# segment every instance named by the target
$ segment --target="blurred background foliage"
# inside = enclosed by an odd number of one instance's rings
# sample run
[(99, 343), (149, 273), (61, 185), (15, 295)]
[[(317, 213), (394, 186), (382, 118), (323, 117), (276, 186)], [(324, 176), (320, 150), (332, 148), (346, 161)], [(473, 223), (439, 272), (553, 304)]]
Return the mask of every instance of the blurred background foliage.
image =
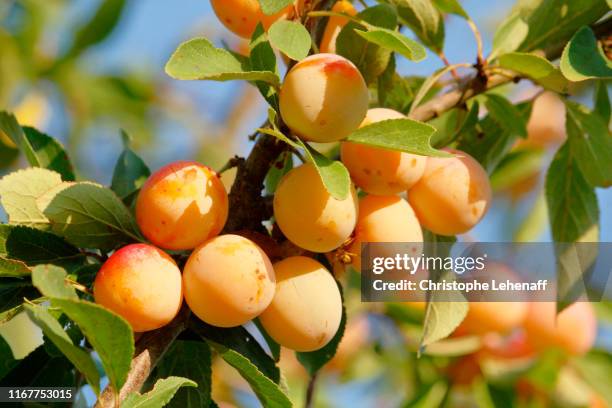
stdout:
[[(14, 112), (22, 125), (31, 125), (61, 140), (75, 162), (79, 177), (108, 184), (122, 147), (120, 128), (132, 135), (132, 146), (154, 170), (169, 161), (192, 158), (219, 169), (233, 154), (245, 155), (251, 146), (247, 137), (266, 117), (266, 106), (254, 87), (240, 82), (179, 83), (165, 76), (162, 67), (178, 43), (191, 37), (203, 35), (242, 53), (247, 46), (223, 28), (212, 13), (209, 2), (204, 0), (43, 0), (4, 0), (0, 2), (0, 109)], [(410, 396), (410, 407), (437, 407), (448, 396), (447, 387), (454, 387), (452, 406), (504, 407), (522, 395), (532, 397), (528, 406), (550, 406), (538, 400), (539, 393), (552, 393), (554, 405), (604, 407), (611, 398), (612, 309), (606, 304), (596, 305), (601, 319), (596, 351), (559, 368), (559, 355), (542, 356), (535, 365), (516, 360), (509, 365), (490, 360), (485, 367), (474, 356), (456, 359), (447, 355), (424, 355), (417, 364), (414, 339), (418, 339), (423, 310), (407, 307), (362, 305), (356, 289), (347, 293), (348, 326), (340, 351), (318, 380), (317, 406), (373, 407), (398, 406)], [(487, 218), (466, 238), (484, 241), (549, 240), (543, 196), (543, 173), (557, 145), (526, 146), (521, 158), (527, 170), (508, 183), (509, 177), (492, 176), (499, 194)], [(215, 398), (250, 406), (257, 403), (247, 384), (220, 359), (213, 365), (213, 394)], [(483, 32), (485, 51), (490, 50), (494, 32), (514, 3), (509, 0), (490, 2), (467, 0), (462, 4)], [(446, 22), (445, 53), (450, 62), (472, 62), (475, 49), (472, 33), (459, 17), (449, 16)], [(305, 374), (292, 353), (285, 353), (280, 362), (294, 400), (303, 401)], [(398, 62), (400, 74), (412, 77), (415, 90), (425, 77), (444, 65), (432, 52), (423, 63)], [(601, 210), (601, 241), (612, 241), (612, 189), (597, 191)], [(0, 176), (24, 164), (6, 138), (0, 137)], [(529, 98), (540, 91), (524, 80), (520, 85), (498, 89), (516, 102)], [(572, 88), (572, 96), (591, 106), (592, 90), (587, 86)], [(537, 387), (526, 380), (524, 387), (518, 378), (536, 379)], [(349, 276), (353, 289), (357, 286), (354, 275)]]

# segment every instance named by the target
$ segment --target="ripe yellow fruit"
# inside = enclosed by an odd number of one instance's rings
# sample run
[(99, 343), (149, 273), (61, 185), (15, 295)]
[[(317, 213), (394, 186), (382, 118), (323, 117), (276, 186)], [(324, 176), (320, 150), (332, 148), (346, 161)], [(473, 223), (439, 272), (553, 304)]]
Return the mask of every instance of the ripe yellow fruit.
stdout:
[(135, 332), (142, 332), (157, 329), (169, 323), (177, 314), (182, 303), (182, 286), (180, 270), (173, 259), (163, 251), (150, 245), (144, 244), (133, 244), (124, 247), (117, 251), (104, 263), (96, 276), (94, 284), (94, 297), (96, 302), (125, 318), (131, 325)]
[(349, 250), (354, 255), (352, 264), (357, 271), (361, 271), (361, 244), (371, 242), (400, 242), (416, 243), (409, 249), (417, 256), (421, 255), (423, 238), (422, 230), (413, 210), (406, 200), (397, 196), (381, 196), (369, 195), (359, 199), (359, 213), (353, 242)]
[[(506, 334), (521, 325), (527, 314), (528, 306), (518, 294), (518, 297), (512, 301), (493, 301), (469, 302), (469, 307), (467, 315), (461, 324), (461, 330), (467, 333), (479, 335), (483, 335), (492, 332)], [(517, 283), (521, 281), (520, 277), (508, 266), (500, 263), (492, 262), (486, 264), (486, 274), (497, 281), (504, 281), (508, 280)]]
[[(422, 177), (426, 165), (427, 157), (349, 142), (342, 142), (341, 149), (341, 159), (349, 171), (355, 184), (369, 194), (386, 195), (396, 194), (409, 189)], [(406, 118), (403, 114), (390, 109), (380, 108), (369, 109), (361, 127), (384, 120)]]
[(136, 206), (136, 220), (144, 236), (154, 244), (159, 247), (171, 250), (181, 250), (194, 248), (210, 238), (219, 234), (225, 224), (228, 213), (228, 198), (225, 188), (215, 172), (199, 163), (186, 161), (177, 161), (160, 169), (149, 178), (141, 189)]
[(309, 163), (293, 169), (283, 177), (278, 186), (275, 194), (273, 203), (275, 220), (281, 230), (288, 239), (299, 247), (315, 252), (328, 252), (340, 246), (352, 234), (357, 218), (357, 197), (355, 191), (352, 187), (347, 199), (341, 200), (334, 199), (325, 188), (315, 167)]
[(559, 96), (553, 92), (548, 91), (543, 93), (534, 100), (531, 114), (527, 126), (528, 135), (527, 142), (537, 146), (542, 146), (557, 145), (563, 143), (567, 137), (565, 126), (566, 119), (565, 114), (565, 105)]
[(280, 109), (282, 118), (291, 130), (302, 139), (315, 142), (331, 142), (343, 139), (356, 130), (365, 117), (368, 108), (369, 98), (367, 86), (360, 72), (349, 60), (334, 54), (316, 54), (306, 58), (295, 65), (288, 73), (281, 88), (280, 95)]
[[(342, 29), (349, 21), (349, 19), (345, 17), (333, 16), (329, 18), (322, 38), (319, 49), (321, 53), (336, 53), (336, 41), (339, 34)], [(355, 16), (357, 12), (353, 5), (349, 1), (341, 0), (334, 4), (331, 11)]]
[(454, 235), (467, 232), (481, 220), (489, 208), (492, 193), (488, 175), (479, 163), (465, 152), (451, 149), (444, 149), (455, 156), (451, 158), (428, 157), (423, 177), (408, 191), (408, 199), (422, 226), (437, 234), (444, 235)]
[(557, 315), (555, 302), (531, 302), (529, 306), (524, 325), (528, 341), (536, 350), (543, 350), (553, 348), (558, 348), (572, 355), (581, 355), (590, 350), (595, 341), (597, 329), (597, 321), (592, 305), (586, 302), (578, 302), (569, 306)]
[(224, 327), (239, 326), (258, 316), (270, 303), (274, 295), (275, 285), (275, 274), (269, 258), (260, 247), (246, 238), (236, 235), (222, 235), (208, 241), (193, 251), (184, 268), (183, 281), (185, 300), (194, 314), (205, 322), (215, 326)]
[(312, 351), (322, 348), (333, 338), (339, 327), (342, 315), (342, 300), (337, 284), (328, 270), (323, 265), (310, 258), (297, 256), (284, 259), (274, 265), (277, 281), (276, 292), (270, 306), (260, 315), (260, 320), (267, 333), (281, 345), (294, 350), (303, 352)]
[(287, 6), (280, 11), (272, 15), (265, 15), (261, 9), (258, 0), (211, 0), (211, 4), (215, 13), (224, 26), (237, 35), (244, 38), (251, 38), (252, 34), (260, 21), (266, 30), (276, 21), (287, 18), (293, 14), (293, 4)]

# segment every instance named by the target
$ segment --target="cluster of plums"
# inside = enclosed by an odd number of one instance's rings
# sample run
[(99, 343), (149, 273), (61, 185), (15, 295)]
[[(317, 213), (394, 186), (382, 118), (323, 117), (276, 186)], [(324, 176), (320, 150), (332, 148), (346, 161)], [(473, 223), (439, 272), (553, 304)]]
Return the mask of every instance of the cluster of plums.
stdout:
[[(143, 186), (136, 204), (136, 220), (143, 234), (151, 244), (133, 244), (119, 249), (104, 263), (95, 280), (94, 295), (96, 301), (124, 317), (137, 332), (153, 330), (168, 324), (177, 314), (184, 298), (191, 311), (204, 322), (221, 327), (238, 326), (258, 317), (268, 334), (283, 346), (300, 351), (316, 350), (328, 343), (339, 328), (342, 311), (341, 296), (335, 280), (325, 267), (311, 258), (302, 256), (289, 257), (273, 265), (264, 251), (253, 241), (238, 235), (220, 235), (228, 214), (228, 196), (215, 171), (195, 162), (174, 162), (154, 173)], [(341, 248), (356, 269), (360, 270), (360, 250), (362, 242), (423, 242), (422, 226), (437, 234), (454, 235), (467, 232), (481, 220), (489, 207), (491, 190), (487, 173), (478, 162), (464, 152), (448, 149), (452, 157), (427, 157), (343, 141), (352, 131), (375, 122), (405, 117), (402, 113), (382, 108), (369, 109), (368, 88), (359, 70), (348, 60), (335, 54), (335, 39), (347, 19), (333, 16), (329, 21), (320, 48), (324, 52), (310, 56), (297, 63), (287, 74), (281, 88), (279, 102), (282, 119), (294, 135), (306, 141), (323, 143), (340, 142), (341, 159), (356, 186), (366, 194), (359, 200), (354, 186), (345, 200), (336, 199), (327, 191), (315, 167), (309, 162), (293, 169), (280, 180), (274, 198), (274, 220), (287, 239), (297, 246), (314, 253), (330, 253)], [(271, 17), (263, 15), (257, 0), (211, 0), (212, 5), (220, 20), (237, 35), (249, 38), (259, 21), (267, 28), (276, 20), (289, 17), (303, 6), (302, 0)], [(175, 261), (165, 251), (193, 250), (181, 272)], [(338, 1), (333, 10), (353, 15), (356, 11), (348, 1)]]

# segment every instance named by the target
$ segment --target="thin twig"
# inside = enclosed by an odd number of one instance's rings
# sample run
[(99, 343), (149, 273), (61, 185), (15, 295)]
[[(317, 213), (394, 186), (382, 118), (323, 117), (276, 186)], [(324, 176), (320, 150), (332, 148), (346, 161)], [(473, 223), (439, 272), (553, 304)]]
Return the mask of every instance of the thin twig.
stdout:
[[(447, 67), (450, 67), (451, 65), (444, 52), (440, 51), (438, 54), (439, 57)], [(458, 74), (456, 70), (456, 68), (452, 68), (450, 71), (452, 75), (456, 82), (460, 82), (461, 79)]]
[(305, 408), (312, 408), (314, 403), (316, 386), (318, 376), (317, 372), (310, 377), (307, 388), (306, 392), (305, 403)]

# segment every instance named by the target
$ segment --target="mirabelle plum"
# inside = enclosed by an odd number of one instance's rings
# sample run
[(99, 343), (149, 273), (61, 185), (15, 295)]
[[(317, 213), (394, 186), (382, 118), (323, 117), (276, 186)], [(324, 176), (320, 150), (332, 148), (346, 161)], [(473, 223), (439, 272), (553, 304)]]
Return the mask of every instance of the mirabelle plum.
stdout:
[(353, 318), (349, 318), (346, 324), (345, 331), (334, 356), (328, 363), (326, 367), (327, 369), (340, 371), (344, 370), (353, 358), (368, 345), (370, 326), (367, 315), (363, 314)]
[(349, 250), (354, 255), (352, 263), (357, 271), (361, 271), (361, 244), (369, 242), (403, 242), (416, 243), (411, 249), (416, 256), (421, 255), (423, 236), (421, 228), (413, 210), (406, 200), (397, 196), (381, 196), (369, 195), (359, 199), (359, 211), (354, 240)]
[(267, 333), (276, 341), (283, 346), (298, 351), (312, 351), (322, 348), (331, 340), (338, 330), (342, 315), (342, 300), (337, 284), (328, 270), (322, 265), (313, 259), (301, 256), (297, 256), (284, 259), (274, 265), (277, 281), (276, 293), (270, 305), (260, 316), (260, 320)]
[(265, 15), (261, 9), (258, 0), (211, 0), (212, 8), (219, 19), (225, 26), (225, 27), (240, 37), (247, 38), (251, 37), (258, 23), (261, 22), (266, 30), (276, 21), (287, 18), (292, 15), (294, 6), (291, 4), (287, 6), (280, 11), (272, 15)]
[(164, 252), (159, 249), (147, 244), (132, 244), (122, 248), (114, 253), (102, 266), (97, 275), (94, 284), (94, 297), (96, 302), (125, 318), (131, 325), (135, 333), (157, 329), (167, 324), (177, 315), (182, 303), (182, 286), (180, 270), (174, 260)]
[(248, 239), (241, 236), (229, 234), (213, 238), (194, 250), (184, 267), (183, 280), (185, 299), (193, 313), (203, 321), (212, 325), (222, 327), (239, 326), (258, 316), (270, 303), (274, 295), (275, 285), (275, 274), (270, 260), (260, 247)]
[[(349, 142), (342, 142), (341, 149), (341, 159), (349, 171), (355, 184), (369, 194), (386, 195), (396, 194), (409, 189), (421, 178), (425, 169), (427, 157)], [(361, 127), (384, 120), (406, 118), (403, 114), (390, 109), (380, 108), (369, 109)]]
[(181, 250), (194, 248), (210, 238), (219, 234), (226, 222), (228, 211), (228, 200), (225, 188), (215, 172), (199, 163), (186, 161), (177, 161), (165, 166), (153, 174), (142, 187), (136, 205), (136, 220), (144, 236), (157, 246), (171, 250)]
[[(469, 308), (466, 316), (461, 325), (465, 332), (472, 334), (483, 335), (492, 332), (506, 334), (521, 325), (527, 313), (528, 305), (524, 301), (522, 294), (517, 294), (513, 301), (474, 301), (468, 303)], [(497, 262), (490, 262), (486, 264), (486, 273), (490, 278), (500, 282), (508, 280), (517, 283), (521, 281), (520, 277), (508, 266)]]
[(491, 187), (487, 173), (478, 162), (466, 153), (451, 149), (444, 149), (456, 156), (450, 158), (428, 157), (425, 171), (422, 177), (408, 192), (408, 199), (422, 225), (434, 233), (442, 235), (454, 235), (467, 232), (481, 220), (487, 211), (491, 200)]
[(530, 343), (537, 351), (552, 348), (559, 348), (573, 355), (580, 355), (586, 353), (594, 344), (597, 328), (597, 320), (592, 305), (585, 302), (578, 302), (569, 306), (556, 316), (556, 302), (531, 302), (523, 325)]
[(565, 105), (561, 99), (556, 93), (547, 91), (543, 93), (534, 100), (531, 115), (527, 124), (528, 136), (527, 142), (537, 146), (559, 145), (566, 139), (565, 119)]
[(479, 357), (487, 359), (490, 358), (501, 360), (507, 360), (531, 358), (535, 356), (535, 352), (529, 343), (526, 334), (524, 330), (513, 331), (510, 335), (505, 336), (492, 332), (482, 336), (482, 347), (478, 352)]
[(274, 214), (277, 224), (288, 239), (300, 247), (315, 252), (328, 252), (340, 246), (351, 234), (355, 226), (357, 215), (357, 197), (353, 187), (345, 200), (334, 199), (325, 188), (313, 164), (305, 164), (293, 169), (283, 177), (278, 186), (273, 200)]
[(280, 109), (283, 120), (293, 132), (303, 139), (315, 142), (331, 142), (340, 140), (346, 137), (357, 128), (364, 118), (368, 108), (369, 98), (367, 86), (359, 70), (349, 60), (334, 54), (316, 54), (306, 58), (295, 65), (288, 73), (281, 88), (280, 95)]
[[(345, 17), (333, 16), (329, 18), (319, 48), (321, 53), (336, 53), (336, 40), (341, 30), (349, 21), (349, 19)], [(334, 4), (331, 11), (334, 12), (347, 14), (353, 16), (357, 15), (357, 12), (353, 5), (348, 0), (340, 0)]]

